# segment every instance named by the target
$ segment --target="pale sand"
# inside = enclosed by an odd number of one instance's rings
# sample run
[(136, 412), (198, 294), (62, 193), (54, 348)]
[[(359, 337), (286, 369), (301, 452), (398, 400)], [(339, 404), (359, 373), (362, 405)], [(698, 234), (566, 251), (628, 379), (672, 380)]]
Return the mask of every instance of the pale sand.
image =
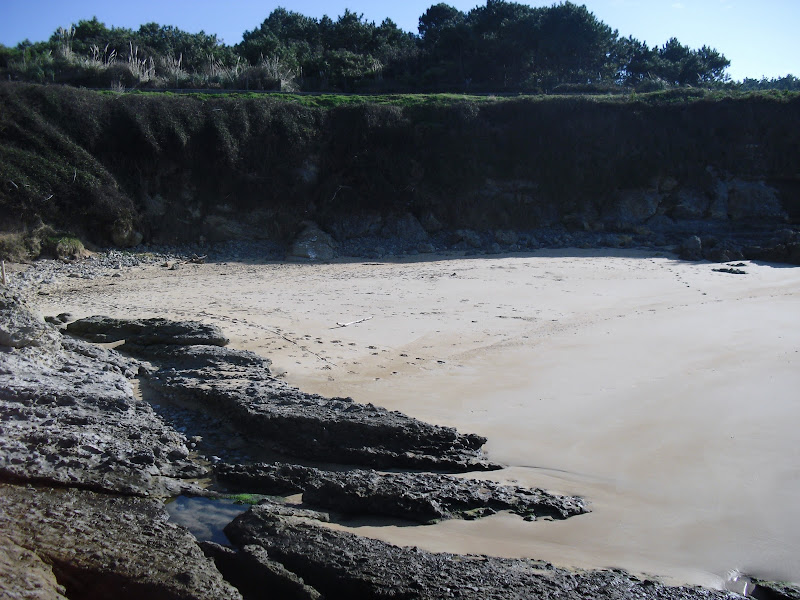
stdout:
[[(800, 269), (747, 263), (745, 276), (715, 273), (709, 263), (687, 263), (641, 251), (571, 250), (488, 258), (433, 257), (389, 263), (183, 265), (175, 272), (153, 266), (92, 282), (66, 280), (39, 301), (44, 314), (192, 318), (219, 324), (232, 338), (232, 345), (268, 355), (289, 382), (309, 392), (349, 396), (488, 437), (489, 457), (511, 467), (485, 476), (585, 496), (592, 502), (593, 513), (561, 522), (528, 523), (515, 516), (499, 515), (475, 522), (453, 521), (426, 527), (351, 523), (357, 533), (433, 550), (533, 557), (579, 567), (614, 567), (659, 575), (670, 581), (720, 586), (726, 572), (734, 568), (769, 579), (800, 581), (800, 467), (797, 429), (800, 404)], [(341, 329), (335, 323), (370, 319)]]

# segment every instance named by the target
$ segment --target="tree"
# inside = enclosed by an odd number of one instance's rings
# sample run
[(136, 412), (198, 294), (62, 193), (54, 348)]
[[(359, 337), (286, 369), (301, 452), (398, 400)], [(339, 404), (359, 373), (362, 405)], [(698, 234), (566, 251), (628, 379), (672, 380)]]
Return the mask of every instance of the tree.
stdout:
[(464, 23), (465, 19), (465, 14), (453, 7), (443, 3), (431, 6), (419, 19), (418, 31), (424, 46), (428, 48), (432, 48), (440, 41), (442, 33), (446, 30), (453, 29)]

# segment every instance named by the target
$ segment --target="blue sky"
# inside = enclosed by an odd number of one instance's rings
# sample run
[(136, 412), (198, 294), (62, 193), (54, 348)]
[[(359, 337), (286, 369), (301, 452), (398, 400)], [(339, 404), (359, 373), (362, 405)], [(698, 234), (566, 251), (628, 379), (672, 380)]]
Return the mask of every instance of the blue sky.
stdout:
[[(574, 0), (578, 4), (584, 4), (600, 19), (624, 36), (631, 35), (651, 45), (661, 45), (672, 36), (693, 48), (708, 45), (722, 52), (733, 62), (728, 72), (733, 79), (785, 76), (788, 72), (800, 77), (800, 0), (583, 0)], [(245, 30), (256, 28), (273, 9), (279, 6), (317, 18), (325, 14), (335, 18), (348, 8), (378, 23), (388, 16), (403, 29), (416, 32), (418, 17), (439, 0), (408, 0), (385, 2), (378, 0), (142, 0), (119, 2), (107, 0), (0, 0), (0, 44), (15, 45), (26, 38), (35, 41), (47, 39), (58, 27), (96, 16), (107, 25), (135, 28), (147, 22), (178, 26), (185, 31), (215, 33), (229, 44), (237, 44)], [(466, 12), (485, 0), (452, 0), (445, 2)], [(556, 0), (525, 2), (535, 7), (552, 5)]]

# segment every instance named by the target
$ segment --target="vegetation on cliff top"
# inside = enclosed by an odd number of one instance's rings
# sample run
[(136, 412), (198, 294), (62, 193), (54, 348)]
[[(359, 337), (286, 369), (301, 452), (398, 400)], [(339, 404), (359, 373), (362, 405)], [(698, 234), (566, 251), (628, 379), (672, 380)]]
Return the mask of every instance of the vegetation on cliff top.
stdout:
[(465, 13), (444, 3), (432, 5), (419, 19), (419, 35), (404, 32), (388, 18), (378, 25), (347, 9), (336, 21), (327, 16), (317, 20), (283, 8), (276, 9), (257, 27), (244, 33), (240, 43), (227, 46), (213, 34), (185, 32), (175, 27), (149, 23), (136, 30), (107, 26), (94, 18), (57, 30), (49, 40), (35, 43), (26, 40), (13, 48), (0, 47), (0, 75), (5, 79), (96, 87), (215, 88), (298, 91), (397, 92), (523, 92), (580, 91), (609, 92), (631, 87), (646, 91), (674, 86), (718, 86), (729, 80), (724, 71), (730, 64), (723, 54), (707, 46), (692, 50), (673, 37), (660, 46), (651, 47), (632, 37), (623, 38), (586, 8), (568, 1), (540, 8), (503, 0), (491, 0)]

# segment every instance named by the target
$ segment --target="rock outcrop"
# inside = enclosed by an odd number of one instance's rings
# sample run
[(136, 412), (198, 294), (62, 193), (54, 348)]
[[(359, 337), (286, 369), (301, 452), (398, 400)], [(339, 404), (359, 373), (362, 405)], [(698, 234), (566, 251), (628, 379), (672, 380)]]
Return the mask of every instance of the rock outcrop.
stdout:
[(271, 559), (280, 563), (330, 600), (349, 598), (410, 598), (438, 600), (443, 598), (482, 599), (539, 598), (556, 597), (568, 600), (589, 598), (694, 599), (730, 599), (741, 598), (736, 594), (696, 588), (668, 587), (651, 580), (641, 580), (621, 571), (611, 570), (579, 572), (563, 570), (541, 561), (432, 553), (415, 548), (402, 548), (342, 531), (336, 531), (306, 518), (276, 515), (266, 505), (253, 507), (225, 528), (226, 535), (239, 548), (262, 547)]
[(510, 511), (532, 521), (538, 518), (563, 519), (588, 512), (586, 502), (581, 498), (556, 495), (540, 489), (531, 489), (484, 480), (469, 479), (431, 473), (381, 473), (369, 470), (329, 471), (296, 465), (278, 464), (235, 465), (220, 464), (213, 469), (219, 481), (238, 490), (273, 495), (286, 495), (302, 492), (304, 504), (352, 515), (376, 515), (406, 519), (422, 523), (428, 523), (451, 518), (473, 519), (503, 511)]
[(123, 600), (151, 599), (156, 600), (196, 600), (241, 599), (239, 592), (224, 580), (212, 562), (205, 557), (191, 534), (169, 521), (161, 502), (149, 499), (114, 496), (72, 489), (42, 489), (0, 484), (0, 555), (5, 549), (5, 559), (0, 559), (0, 596), (7, 598), (113, 598)]
[(115, 342), (124, 340), (133, 345), (200, 345), (225, 346), (229, 341), (217, 326), (204, 324), (196, 321), (173, 321), (159, 318), (143, 319), (119, 319), (102, 316), (93, 316), (67, 324), (67, 332), (93, 342), (104, 343)]
[(481, 448), (487, 440), (480, 435), (459, 433), (453, 428), (431, 425), (402, 414), (369, 404), (359, 404), (348, 398), (328, 398), (303, 392), (271, 376), (267, 362), (251, 353), (222, 348), (163, 345), (129, 348), (136, 356), (151, 361), (156, 368), (145, 383), (154, 392), (193, 407), (219, 415), (253, 443), (281, 455), (304, 459), (387, 468), (423, 468), (454, 471), (467, 471), (500, 468), (483, 457)]
[(79, 340), (61, 337), (57, 330), (36, 317), (22, 304), (6, 303), (16, 322), (32, 323), (25, 328), (38, 331), (36, 340), (48, 339), (48, 344), (32, 345), (0, 352), (0, 478), (13, 481), (43, 483), (138, 495), (173, 493), (193, 487), (184, 480), (201, 476), (205, 470), (189, 460), (185, 437), (164, 423), (146, 402), (136, 399), (129, 380), (138, 370), (137, 364), (114, 351), (106, 350)]

